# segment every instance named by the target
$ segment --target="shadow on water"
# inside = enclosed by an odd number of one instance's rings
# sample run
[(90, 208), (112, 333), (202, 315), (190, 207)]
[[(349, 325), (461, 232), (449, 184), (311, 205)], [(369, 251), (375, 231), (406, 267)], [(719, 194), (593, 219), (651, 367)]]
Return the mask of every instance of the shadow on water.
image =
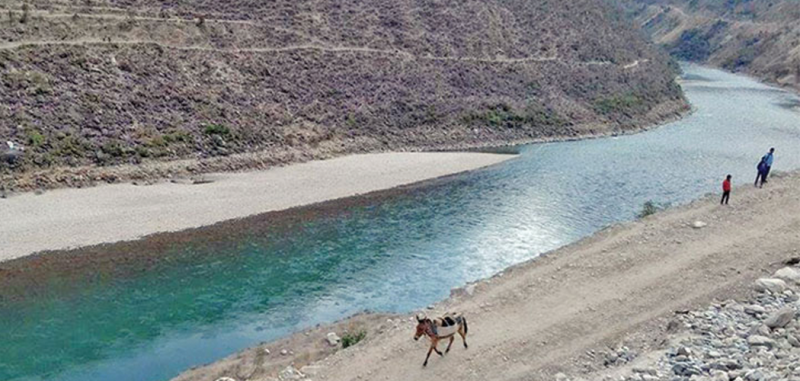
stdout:
[(494, 167), (397, 190), (219, 224), (208, 228), (152, 236), (140, 241), (100, 246), (64, 253), (52, 253), (0, 264), (0, 367), (0, 380), (165, 380), (192, 366), (212, 361), (241, 349), (319, 323), (332, 321), (362, 310), (407, 312), (448, 296), (449, 289), (578, 240), (610, 224), (632, 219), (645, 201), (680, 204), (717, 189), (725, 174), (733, 173), (735, 183), (749, 184), (758, 158), (769, 146), (777, 146), (776, 170), (800, 169), (800, 156), (793, 153), (800, 145), (800, 115), (780, 105), (798, 98), (741, 77), (701, 67), (687, 66), (687, 77), (704, 78), (703, 82), (683, 84), (697, 112), (683, 120), (646, 133), (621, 137), (514, 147), (521, 157)]

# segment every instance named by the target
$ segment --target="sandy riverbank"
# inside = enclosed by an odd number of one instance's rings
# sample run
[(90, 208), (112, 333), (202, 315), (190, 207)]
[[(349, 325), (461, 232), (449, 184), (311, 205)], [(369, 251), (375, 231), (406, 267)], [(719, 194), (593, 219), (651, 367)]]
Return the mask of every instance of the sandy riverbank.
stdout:
[[(175, 380), (214, 380), (225, 375), (235, 380), (272, 380), (285, 364), (293, 362), (297, 368), (305, 369), (313, 380), (545, 380), (559, 372), (588, 379), (600, 379), (616, 366), (606, 355), (624, 347), (632, 356), (665, 347), (668, 323), (677, 311), (706, 307), (711, 301), (745, 297), (751, 292), (753, 280), (776, 271), (786, 259), (800, 256), (800, 175), (774, 178), (764, 190), (745, 186), (734, 190), (730, 207), (719, 206), (717, 195), (631, 223), (613, 227), (542, 257), (506, 270), (502, 274), (454, 292), (452, 297), (434, 306), (431, 316), (446, 311), (463, 311), (470, 321), (469, 349), (464, 351), (459, 342), (445, 358), (432, 358), (428, 368), (421, 368), (428, 343), (412, 341), (414, 323), (409, 315), (388, 320), (384, 316), (372, 319), (369, 336), (364, 342), (318, 361), (319, 351), (310, 354), (304, 341), (310, 336), (321, 342), (326, 331), (340, 331), (346, 322), (251, 349), (211, 365), (188, 371)], [(706, 222), (707, 227), (693, 228), (694, 221)], [(362, 316), (357, 319), (358, 324), (371, 324)]]
[(46, 250), (57, 250), (134, 239), (154, 233), (176, 231), (208, 225), (224, 221), (387, 189), (493, 165), (511, 159), (513, 154), (453, 153), (394, 153), (355, 155), (328, 160), (304, 163), (262, 171), (212, 174), (204, 176), (209, 182), (196, 183), (189, 181), (166, 182), (145, 186), (129, 184), (108, 185), (84, 189), (59, 189), (39, 195), (28, 193), (0, 200), (0, 243), (0, 262)]

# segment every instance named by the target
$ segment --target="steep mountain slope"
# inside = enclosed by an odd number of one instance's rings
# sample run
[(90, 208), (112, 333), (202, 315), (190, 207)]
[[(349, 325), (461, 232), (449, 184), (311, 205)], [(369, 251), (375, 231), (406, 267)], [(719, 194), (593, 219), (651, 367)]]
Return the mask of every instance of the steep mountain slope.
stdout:
[(745, 72), (775, 83), (800, 89), (800, 10), (800, 2), (791, 0), (765, 1), (740, 0), (734, 1), (700, 0), (622, 0), (621, 2), (642, 27), (653, 36), (654, 41), (665, 46), (676, 58), (712, 64), (729, 70)]
[(94, 180), (116, 181), (119, 174), (104, 176), (84, 169), (156, 159), (204, 159), (201, 166), (185, 164), (191, 170), (217, 169), (209, 158), (257, 152), (243, 160), (224, 160), (224, 168), (266, 165), (353, 152), (481, 146), (514, 141), (566, 137), (631, 130), (671, 117), (686, 107), (669, 60), (658, 53), (611, 8), (595, 1), (522, 0), (462, 1), (426, 0), (237, 0), (226, 2), (206, 0), (139, 0), (77, 1), (39, 0), (28, 3), (5, 1), (0, 40), (0, 136), (28, 146), (21, 161), (3, 165), (3, 182), (21, 187), (49, 187), (56, 182), (77, 184)]

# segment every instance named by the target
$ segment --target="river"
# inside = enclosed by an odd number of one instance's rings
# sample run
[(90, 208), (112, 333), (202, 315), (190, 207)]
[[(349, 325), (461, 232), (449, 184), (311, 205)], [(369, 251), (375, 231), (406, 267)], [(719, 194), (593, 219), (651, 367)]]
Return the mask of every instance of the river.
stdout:
[(164, 381), (192, 366), (210, 362), (239, 350), (320, 323), (333, 321), (363, 310), (406, 313), (447, 297), (451, 289), (583, 238), (609, 225), (633, 219), (646, 201), (678, 205), (718, 190), (725, 174), (732, 174), (736, 185), (752, 184), (757, 160), (773, 145), (777, 148), (774, 171), (800, 169), (800, 98), (749, 78), (698, 66), (686, 66), (682, 85), (696, 111), (684, 119), (642, 134), (590, 140), (518, 146), (519, 157), (497, 166), (452, 177), (307, 218), (272, 224), (264, 220), (234, 234), (200, 234), (168, 244), (105, 245), (99, 251), (125, 250), (159, 259), (136, 271), (75, 270), (79, 273), (43, 280), (38, 288), (0, 297), (0, 380)]

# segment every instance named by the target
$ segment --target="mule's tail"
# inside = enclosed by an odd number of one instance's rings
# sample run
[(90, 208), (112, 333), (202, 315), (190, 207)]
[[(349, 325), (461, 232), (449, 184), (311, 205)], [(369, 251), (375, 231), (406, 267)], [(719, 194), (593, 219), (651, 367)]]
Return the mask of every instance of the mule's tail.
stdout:
[(464, 333), (465, 335), (468, 334), (468, 328), (467, 319), (464, 317), (462, 317), (464, 328)]

